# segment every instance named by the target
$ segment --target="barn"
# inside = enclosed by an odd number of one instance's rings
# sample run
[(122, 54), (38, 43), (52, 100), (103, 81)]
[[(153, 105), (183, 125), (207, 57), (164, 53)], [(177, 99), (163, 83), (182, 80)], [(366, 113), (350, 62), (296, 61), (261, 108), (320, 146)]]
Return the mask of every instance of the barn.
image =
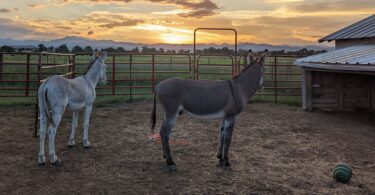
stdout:
[(314, 109), (345, 110), (352, 110), (360, 108), (371, 109), (375, 109), (375, 14), (366, 18), (340, 30), (319, 40), (319, 42), (328, 42), (335, 41), (335, 49), (331, 51), (324, 53), (303, 58), (297, 59), (295, 64), (303, 69), (302, 86), (302, 104), (304, 109), (310, 111)]

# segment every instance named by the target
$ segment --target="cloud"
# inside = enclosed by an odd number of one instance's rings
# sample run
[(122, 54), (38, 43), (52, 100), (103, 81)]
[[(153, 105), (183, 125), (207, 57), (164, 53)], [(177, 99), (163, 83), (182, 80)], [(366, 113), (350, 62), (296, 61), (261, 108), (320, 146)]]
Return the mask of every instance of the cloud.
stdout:
[(24, 24), (14, 20), (5, 18), (0, 18), (0, 37), (5, 38), (19, 38), (23, 39), (40, 38), (49, 38), (52, 34), (48, 32), (40, 32), (35, 29), (31, 28), (28, 26)]
[(135, 26), (140, 23), (141, 23), (145, 22), (143, 20), (133, 19), (125, 19), (124, 21), (118, 22), (112, 22), (100, 25), (100, 27), (111, 28), (127, 26)]
[(43, 8), (47, 7), (47, 4), (42, 4), (34, 3), (30, 3), (26, 5), (32, 8)]
[(198, 11), (193, 11), (186, 13), (179, 13), (178, 16), (183, 17), (191, 18), (195, 18), (199, 19), (204, 17), (207, 16), (211, 16), (216, 14), (216, 13), (210, 10), (196, 10)]
[(95, 33), (92, 31), (88, 31), (87, 35), (93, 35)]
[(290, 10), (298, 12), (323, 12), (338, 11), (342, 12), (343, 11), (356, 11), (363, 10), (361, 11), (370, 10), (375, 11), (374, 0), (337, 0), (323, 1), (315, 0), (313, 1), (307, 1), (288, 6), (287, 8)]
[[(190, 11), (188, 13), (178, 14), (179, 16), (184, 17), (201, 18), (207, 16), (211, 16), (216, 14), (215, 10), (219, 9), (218, 5), (216, 4), (211, 0), (157, 0), (140, 0), (143, 2), (147, 2), (151, 3), (169, 5), (173, 5), (179, 8)], [(64, 0), (65, 3), (75, 3), (84, 2), (99, 3), (103, 4), (114, 3), (125, 3), (138, 2), (140, 1), (132, 0)]]
[(1, 10), (0, 8), (0, 13), (10, 13), (12, 11), (9, 9), (2, 8)]

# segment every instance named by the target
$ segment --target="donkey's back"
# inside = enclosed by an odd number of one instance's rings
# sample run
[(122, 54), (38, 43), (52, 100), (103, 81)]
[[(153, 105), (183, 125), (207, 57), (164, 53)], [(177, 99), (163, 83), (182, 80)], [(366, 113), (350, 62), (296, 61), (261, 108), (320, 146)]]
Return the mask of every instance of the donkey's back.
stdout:
[[(83, 77), (79, 77), (72, 79), (68, 79), (64, 77), (56, 75), (51, 77), (45, 82), (45, 86), (39, 90), (45, 90), (44, 92), (47, 97), (48, 97), (50, 105), (57, 104), (65, 105), (67, 109), (73, 111), (82, 109), (88, 103), (92, 103), (95, 99), (95, 91), (93, 87), (91, 87), (89, 83)], [(41, 91), (38, 93), (43, 93)]]
[(173, 79), (169, 79), (159, 84), (156, 89), (156, 93), (165, 111), (174, 113), (177, 111), (184, 110), (193, 115), (197, 115), (198, 117), (209, 118), (222, 118), (234, 102), (228, 81), (219, 81), (197, 80), (174, 78)]

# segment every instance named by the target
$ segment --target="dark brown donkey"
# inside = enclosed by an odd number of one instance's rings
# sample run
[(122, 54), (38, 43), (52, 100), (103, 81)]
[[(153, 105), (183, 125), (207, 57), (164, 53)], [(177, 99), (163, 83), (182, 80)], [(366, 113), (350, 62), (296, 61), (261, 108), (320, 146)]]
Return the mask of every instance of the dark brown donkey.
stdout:
[(172, 159), (169, 144), (169, 139), (172, 129), (176, 122), (176, 119), (179, 113), (185, 112), (195, 117), (207, 119), (218, 118), (222, 118), (219, 137), (219, 150), (217, 156), (219, 159), (219, 165), (223, 165), (227, 168), (230, 166), (228, 153), (231, 141), (232, 134), (236, 118), (244, 108), (257, 89), (263, 86), (264, 68), (263, 63), (268, 53), (267, 49), (260, 57), (255, 58), (250, 49), (247, 58), (248, 66), (237, 76), (233, 80), (222, 81), (194, 80), (175, 78), (169, 79), (159, 83), (156, 87), (154, 95), (154, 105), (151, 118), (152, 129), (154, 129), (156, 121), (156, 96), (157, 96), (164, 111), (164, 120), (160, 130), (160, 134), (162, 141), (163, 155), (166, 159), (167, 165), (170, 170), (176, 170), (176, 165)]

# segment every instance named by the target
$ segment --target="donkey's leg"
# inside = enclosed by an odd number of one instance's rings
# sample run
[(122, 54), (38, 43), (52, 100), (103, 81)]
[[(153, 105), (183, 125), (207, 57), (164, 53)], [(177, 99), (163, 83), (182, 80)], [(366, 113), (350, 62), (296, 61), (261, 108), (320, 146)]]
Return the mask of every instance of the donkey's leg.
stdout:
[(223, 165), (223, 154), (224, 138), (224, 131), (225, 121), (224, 118), (221, 122), (219, 136), (219, 149), (217, 155), (218, 160), (219, 158), (219, 165)]
[(38, 163), (41, 165), (45, 164), (46, 159), (45, 156), (45, 148), (44, 150), (46, 133), (47, 120), (46, 116), (44, 116), (41, 112), (40, 117), (40, 127), (39, 131), (40, 145), (40, 149), (38, 157)]
[(88, 135), (89, 121), (90, 116), (92, 109), (92, 105), (87, 105), (85, 108), (84, 115), (83, 132), (83, 140), (82, 138), (84, 148), (88, 149), (91, 148), (91, 145), (88, 139)]
[(233, 130), (235, 122), (235, 117), (230, 117), (225, 119), (225, 124), (223, 136), (224, 142), (224, 146), (223, 148), (224, 154), (223, 158), (225, 167), (226, 166), (230, 166), (231, 165), (229, 162), (229, 149), (231, 142)]
[(54, 125), (50, 124), (48, 131), (49, 141), (49, 152), (50, 160), (51, 164), (58, 165), (62, 164), (61, 163), (61, 160), (59, 159), (58, 158), (55, 151), (55, 138), (57, 129), (61, 121), (62, 116), (65, 108), (56, 106), (55, 109), (52, 114), (52, 118)]
[(79, 112), (73, 112), (73, 114), (71, 126), (71, 133), (70, 138), (68, 144), (69, 147), (73, 147), (75, 144), (75, 139), (74, 141), (75, 134), (75, 130), (77, 126), (78, 122)]
[(167, 165), (171, 171), (175, 171), (176, 169), (176, 165), (171, 156), (169, 144), (169, 140), (172, 129), (174, 126), (176, 121), (177, 113), (177, 112), (171, 116), (165, 118), (165, 119), (163, 122), (163, 124), (160, 131), (160, 135), (162, 140), (163, 153), (166, 160)]

